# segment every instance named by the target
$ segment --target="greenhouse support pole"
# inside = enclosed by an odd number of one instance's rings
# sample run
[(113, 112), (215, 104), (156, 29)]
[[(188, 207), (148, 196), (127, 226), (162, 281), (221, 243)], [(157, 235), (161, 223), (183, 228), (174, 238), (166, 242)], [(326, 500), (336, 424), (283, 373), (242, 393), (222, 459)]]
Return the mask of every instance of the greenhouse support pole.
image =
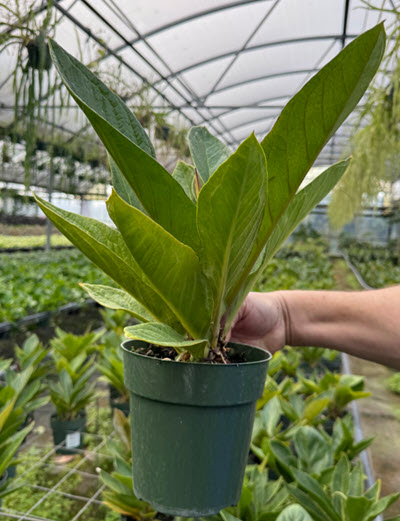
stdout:
[[(53, 184), (53, 154), (51, 154), (50, 161), (50, 166), (48, 184), (48, 200), (51, 204), (52, 200)], [(47, 218), (46, 237), (46, 244), (45, 249), (46, 251), (50, 251), (51, 247), (51, 243), (52, 225), (51, 221)]]

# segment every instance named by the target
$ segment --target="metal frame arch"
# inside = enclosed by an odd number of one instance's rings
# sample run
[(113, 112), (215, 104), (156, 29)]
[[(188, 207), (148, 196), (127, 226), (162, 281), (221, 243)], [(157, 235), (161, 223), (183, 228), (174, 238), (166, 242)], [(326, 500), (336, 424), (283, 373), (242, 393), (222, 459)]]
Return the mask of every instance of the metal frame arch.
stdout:
[[(168, 30), (179, 26), (190, 21), (209, 16), (225, 10), (243, 7), (252, 4), (266, 2), (271, 2), (274, 0), (243, 0), (240, 2), (234, 2), (209, 9), (178, 19), (158, 27), (142, 34), (142, 36), (129, 41), (129, 45), (132, 46), (139, 42)], [(113, 49), (114, 52), (119, 52), (128, 47), (127, 43)], [(109, 56), (108, 54), (102, 58), (105, 59)]]
[(310, 69), (305, 69), (289, 71), (284, 71), (280, 72), (251, 78), (227, 85), (226, 85), (215, 90), (208, 96), (211, 96), (232, 89), (261, 81), (288, 76), (299, 74), (307, 74), (316, 73), (322, 69), (315, 68)]
[[(296, 38), (263, 43), (250, 46), (242, 50), (242, 53), (252, 52), (258, 50), (281, 45), (293, 44), (305, 42), (333, 40), (341, 41), (343, 35), (339, 34), (340, 35), (329, 35), (309, 36), (300, 38)], [(170, 80), (184, 73), (197, 68), (234, 55), (237, 51), (237, 49), (222, 53), (194, 63), (176, 71), (173, 74), (166, 76), (166, 80)], [(164, 80), (157, 80), (151, 84), (156, 85)], [(347, 38), (354, 38), (358, 35), (347, 35)]]

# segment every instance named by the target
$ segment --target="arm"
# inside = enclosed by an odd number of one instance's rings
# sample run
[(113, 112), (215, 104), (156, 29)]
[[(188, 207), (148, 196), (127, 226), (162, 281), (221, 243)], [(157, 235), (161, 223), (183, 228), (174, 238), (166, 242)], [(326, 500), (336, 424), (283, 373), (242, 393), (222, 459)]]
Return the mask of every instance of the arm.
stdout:
[(316, 291), (281, 291), (270, 293), (250, 293), (242, 307), (232, 328), (231, 336), (233, 341), (245, 342), (274, 351), (286, 345), (297, 346), (317, 346), (337, 349), (358, 357), (368, 359), (400, 370), (400, 286), (379, 290), (354, 292)]

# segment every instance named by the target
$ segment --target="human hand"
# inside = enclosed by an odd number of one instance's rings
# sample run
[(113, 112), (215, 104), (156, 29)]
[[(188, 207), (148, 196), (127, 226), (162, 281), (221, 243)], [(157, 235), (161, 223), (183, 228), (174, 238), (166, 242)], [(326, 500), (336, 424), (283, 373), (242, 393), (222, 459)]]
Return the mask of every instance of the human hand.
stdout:
[(233, 322), (228, 338), (230, 341), (252, 345), (265, 349), (273, 353), (286, 345), (287, 329), (286, 309), (284, 301), (279, 292), (267, 293), (250, 292)]

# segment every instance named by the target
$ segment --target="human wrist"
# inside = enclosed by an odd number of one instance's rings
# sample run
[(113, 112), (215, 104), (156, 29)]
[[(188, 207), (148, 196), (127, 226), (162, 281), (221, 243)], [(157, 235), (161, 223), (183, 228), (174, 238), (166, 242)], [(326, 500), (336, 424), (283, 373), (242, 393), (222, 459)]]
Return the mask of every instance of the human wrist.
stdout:
[(292, 324), (291, 316), (289, 308), (288, 300), (290, 300), (289, 296), (290, 292), (282, 290), (280, 291), (275, 291), (273, 294), (276, 301), (277, 306), (279, 310), (281, 326), (283, 331), (284, 338), (283, 345), (293, 345)]
[(319, 328), (316, 318), (316, 307), (318, 310), (318, 304), (323, 292), (299, 290), (284, 290), (276, 292), (276, 296), (279, 301), (285, 330), (285, 344), (291, 346), (302, 346), (313, 345), (315, 342), (314, 336), (317, 336)]

